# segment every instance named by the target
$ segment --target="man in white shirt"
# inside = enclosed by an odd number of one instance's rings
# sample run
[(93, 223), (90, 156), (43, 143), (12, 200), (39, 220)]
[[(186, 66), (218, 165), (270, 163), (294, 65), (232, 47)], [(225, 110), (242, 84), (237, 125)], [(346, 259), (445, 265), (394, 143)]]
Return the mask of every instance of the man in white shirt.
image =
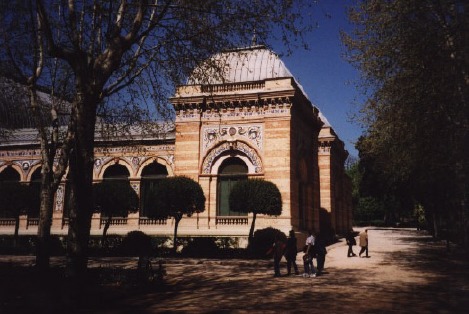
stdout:
[(308, 236), (306, 240), (305, 249), (305, 253), (303, 257), (304, 267), (304, 272), (303, 277), (316, 277), (316, 270), (313, 264), (313, 258), (315, 254), (314, 251), (315, 238), (312, 231), (308, 231)]

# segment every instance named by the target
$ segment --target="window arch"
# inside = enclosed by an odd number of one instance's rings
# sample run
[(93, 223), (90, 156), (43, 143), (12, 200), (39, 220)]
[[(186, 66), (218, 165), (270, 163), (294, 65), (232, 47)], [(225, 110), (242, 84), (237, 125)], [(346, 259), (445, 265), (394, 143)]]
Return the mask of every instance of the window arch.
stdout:
[(16, 188), (20, 181), (20, 175), (12, 166), (6, 166), (0, 173), (0, 196), (1, 200), (0, 201), (0, 217), (10, 218), (15, 216), (15, 210), (12, 211), (11, 204), (8, 200), (12, 197), (16, 197), (19, 195), (11, 193), (12, 190)]
[(130, 175), (130, 174), (128, 170), (125, 166), (117, 164), (107, 167), (103, 174), (103, 180), (127, 180)]
[(144, 167), (141, 174), (140, 193), (140, 207), (142, 216), (147, 216), (148, 212), (149, 204), (148, 205), (149, 198), (149, 194), (157, 181), (168, 176), (168, 172), (166, 167), (155, 161)]
[(248, 214), (244, 213), (236, 212), (230, 210), (229, 205), (229, 196), (232, 189), (235, 184), (239, 181), (243, 180), (247, 180), (248, 168), (244, 161), (239, 158), (235, 157), (229, 157), (223, 161), (219, 168), (218, 176), (217, 193), (217, 216), (244, 216)]
[(21, 177), (19, 173), (13, 167), (9, 166), (7, 166), (7, 167), (3, 169), (4, 170), (0, 172), (0, 182), (19, 182), (21, 179)]

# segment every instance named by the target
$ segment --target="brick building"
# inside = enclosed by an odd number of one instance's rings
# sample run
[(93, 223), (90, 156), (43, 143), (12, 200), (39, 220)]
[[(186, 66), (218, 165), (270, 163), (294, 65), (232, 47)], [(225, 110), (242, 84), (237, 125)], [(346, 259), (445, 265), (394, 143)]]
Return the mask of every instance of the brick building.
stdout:
[[(96, 136), (94, 182), (113, 177), (128, 179), (140, 197), (140, 211), (125, 217), (113, 219), (109, 233), (124, 234), (134, 229), (155, 235), (171, 235), (173, 231), (173, 219), (159, 220), (146, 218), (144, 199), (150, 183), (165, 176), (185, 175), (200, 183), (206, 197), (206, 211), (181, 220), (178, 232), (179, 236), (227, 236), (241, 238), (247, 238), (252, 216), (230, 211), (228, 200), (230, 187), (239, 180), (250, 178), (261, 178), (274, 182), (282, 193), (283, 211), (279, 217), (257, 216), (256, 229), (274, 227), (286, 233), (293, 228), (301, 239), (309, 228), (317, 231), (332, 230), (340, 234), (351, 228), (352, 217), (351, 198), (351, 183), (344, 171), (344, 163), (348, 154), (343, 144), (326, 119), (312, 103), (279, 57), (262, 45), (220, 53), (209, 59), (220, 65), (221, 71), (208, 76), (199, 74), (208, 70), (202, 65), (194, 71), (187, 84), (179, 86), (171, 100), (176, 113), (174, 127), (168, 127), (153, 135), (140, 133), (134, 128), (132, 140)], [(39, 148), (34, 128), (16, 129), (8, 139), (0, 144), (0, 180), (34, 181), (40, 171)], [(67, 234), (66, 202), (67, 186), (65, 178), (55, 197), (52, 234)], [(35, 234), (37, 230), (37, 218), (22, 216), (20, 220), (20, 234)], [(14, 233), (14, 222), (6, 216), (0, 219), (0, 234)], [(102, 234), (102, 218), (97, 212), (93, 217), (91, 234)]]

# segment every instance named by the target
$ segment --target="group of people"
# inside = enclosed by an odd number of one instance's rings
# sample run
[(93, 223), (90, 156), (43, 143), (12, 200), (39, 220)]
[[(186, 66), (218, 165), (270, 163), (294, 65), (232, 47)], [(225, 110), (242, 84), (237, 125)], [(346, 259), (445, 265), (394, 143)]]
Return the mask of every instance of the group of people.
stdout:
[[(319, 234), (315, 234), (311, 231), (309, 231), (303, 251), (303, 257), (302, 255), (304, 271), (302, 277), (315, 277), (321, 274), (324, 269), (325, 259), (327, 252), (324, 239)], [(294, 230), (290, 230), (286, 243), (285, 243), (277, 236), (272, 247), (268, 252), (268, 254), (273, 253), (274, 263), (274, 276), (277, 277), (281, 276), (280, 269), (280, 262), (283, 256), (285, 256), (287, 263), (287, 275), (290, 275), (293, 268), (295, 275), (300, 275), (299, 269), (296, 260), (298, 251), (297, 240)], [(359, 258), (364, 253), (367, 258), (369, 257), (368, 252), (368, 230), (366, 229), (359, 233), (359, 245), (361, 248), (359, 254)], [(347, 257), (353, 257), (357, 256), (353, 251), (353, 246), (357, 245), (355, 238), (355, 233), (351, 230), (346, 236), (346, 241), (348, 248)], [(314, 265), (313, 260), (316, 259), (316, 268)]]
[[(369, 257), (368, 252), (368, 230), (366, 229), (359, 233), (359, 245), (361, 248), (359, 254), (359, 258), (364, 252), (367, 259)], [(353, 257), (357, 256), (353, 251), (353, 247), (357, 244), (355, 239), (355, 235), (353, 231), (354, 230), (350, 230), (346, 237), (346, 242), (348, 246), (347, 258), (348, 257)]]
[[(304, 270), (303, 277), (315, 277), (321, 274), (324, 269), (325, 259), (327, 252), (324, 239), (320, 235), (316, 235), (310, 230), (303, 250), (303, 264)], [(294, 230), (290, 230), (286, 244), (282, 242), (279, 238), (276, 239), (271, 250), (273, 252), (274, 262), (274, 276), (281, 276), (280, 271), (280, 262), (283, 256), (285, 256), (287, 263), (287, 275), (291, 275), (293, 268), (295, 275), (300, 275), (299, 269), (296, 260), (298, 251), (297, 240)], [(316, 267), (314, 267), (313, 259), (317, 259)]]

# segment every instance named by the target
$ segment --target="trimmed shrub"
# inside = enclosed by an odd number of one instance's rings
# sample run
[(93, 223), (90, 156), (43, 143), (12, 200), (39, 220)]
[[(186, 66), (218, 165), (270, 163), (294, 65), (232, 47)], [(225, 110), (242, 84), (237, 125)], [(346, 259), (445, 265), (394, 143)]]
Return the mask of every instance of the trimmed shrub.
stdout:
[(137, 257), (146, 256), (151, 256), (155, 254), (154, 249), (153, 251), (152, 241), (150, 236), (140, 231), (130, 231), (123, 240), (121, 244), (120, 251), (124, 256), (139, 256)]
[(252, 241), (249, 245), (248, 248), (249, 253), (254, 257), (261, 258), (268, 258), (267, 252), (274, 242), (277, 235), (282, 241), (286, 242), (287, 238), (285, 234), (279, 230), (271, 227), (268, 228), (256, 230)]
[(219, 251), (218, 247), (216, 243), (216, 238), (210, 237), (196, 237), (190, 239), (187, 244), (188, 245), (183, 248), (182, 253), (184, 255), (194, 257), (213, 257), (217, 256)]

